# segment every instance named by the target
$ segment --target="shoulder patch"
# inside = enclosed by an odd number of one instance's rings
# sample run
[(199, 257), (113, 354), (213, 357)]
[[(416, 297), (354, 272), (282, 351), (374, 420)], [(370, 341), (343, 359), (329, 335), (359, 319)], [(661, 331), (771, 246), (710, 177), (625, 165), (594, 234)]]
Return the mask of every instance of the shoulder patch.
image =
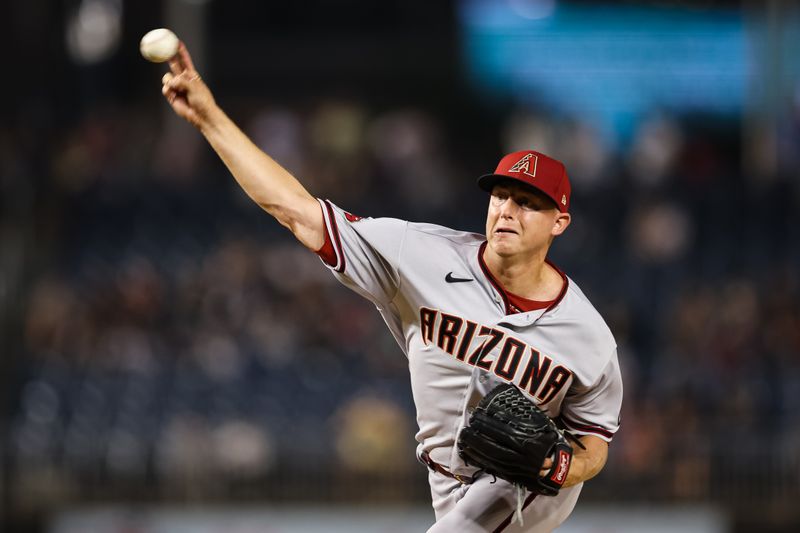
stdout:
[(363, 217), (344, 211), (344, 215), (347, 220), (352, 223), (355, 222), (359, 221), (363, 219)]

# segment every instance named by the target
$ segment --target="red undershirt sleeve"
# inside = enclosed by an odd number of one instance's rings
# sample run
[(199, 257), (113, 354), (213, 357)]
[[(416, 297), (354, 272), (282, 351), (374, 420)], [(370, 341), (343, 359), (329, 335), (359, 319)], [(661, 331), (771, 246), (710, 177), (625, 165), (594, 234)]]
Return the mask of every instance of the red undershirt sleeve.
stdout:
[(335, 267), (337, 262), (336, 255), (329, 233), (328, 228), (325, 228), (324, 235), (325, 239), (323, 246), (315, 252), (326, 264), (332, 267)]

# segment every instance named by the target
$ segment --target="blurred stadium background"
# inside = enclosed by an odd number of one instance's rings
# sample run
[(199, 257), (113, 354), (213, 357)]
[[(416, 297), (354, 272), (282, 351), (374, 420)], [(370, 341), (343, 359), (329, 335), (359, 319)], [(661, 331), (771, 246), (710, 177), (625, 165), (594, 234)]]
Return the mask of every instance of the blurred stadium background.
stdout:
[(422, 531), (432, 520), (424, 468), (413, 458), (415, 423), (404, 359), (372, 307), (337, 284), (315, 257), (294, 244), (287, 232), (247, 200), (196, 132), (173, 117), (159, 93), (162, 68), (138, 56), (138, 39), (152, 27), (170, 26), (188, 43), (219, 102), (263, 148), (302, 179), (311, 191), (361, 215), (396, 216), (482, 232), (486, 198), (473, 184), (504, 152), (532, 146), (565, 160), (574, 184), (574, 224), (552, 256), (585, 289), (617, 335), (626, 386), (623, 422), (604, 472), (589, 485), (565, 531), (800, 531), (800, 93), (800, 9), (795, 1), (574, 2), (550, 0), (383, 1), (11, 0), (0, 5), (0, 38), (6, 50), (0, 92), (0, 385), (0, 528), (9, 532), (316, 531)]

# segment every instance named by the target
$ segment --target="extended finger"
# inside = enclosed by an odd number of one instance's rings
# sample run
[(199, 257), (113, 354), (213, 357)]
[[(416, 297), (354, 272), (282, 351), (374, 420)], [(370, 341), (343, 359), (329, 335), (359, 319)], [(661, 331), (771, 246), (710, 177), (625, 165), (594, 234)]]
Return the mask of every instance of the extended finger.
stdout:
[[(183, 72), (187, 69), (187, 65), (185, 61), (185, 55), (189, 55), (183, 42), (179, 41), (178, 51), (169, 61), (170, 69), (173, 74), (177, 76)], [(189, 64), (191, 64), (191, 60), (189, 60)]]
[(169, 65), (171, 73), (176, 76), (181, 74), (184, 70), (178, 54), (174, 55), (169, 61)]
[(162, 78), (162, 85), (168, 85), (173, 78), (175, 76), (170, 72), (166, 72)]
[(180, 41), (178, 51), (176, 55), (179, 59), (185, 70), (192, 72), (196, 72), (196, 70), (188, 50), (183, 41)]
[(191, 57), (184, 43), (180, 41), (177, 53), (169, 60), (170, 71), (175, 75), (178, 75), (186, 71), (194, 72), (195, 70)]

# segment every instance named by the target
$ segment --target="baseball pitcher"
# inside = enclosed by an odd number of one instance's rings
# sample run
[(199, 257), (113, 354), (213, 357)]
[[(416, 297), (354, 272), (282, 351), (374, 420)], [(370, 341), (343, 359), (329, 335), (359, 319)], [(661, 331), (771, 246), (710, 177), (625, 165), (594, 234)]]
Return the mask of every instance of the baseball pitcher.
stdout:
[(395, 219), (354, 217), (330, 201), (315, 198), (293, 176), (253, 144), (222, 111), (194, 67), (183, 43), (164, 78), (162, 92), (176, 113), (198, 128), (248, 195), (320, 258), (341, 282), (375, 304), (408, 360), (418, 424), (418, 458), (427, 468), (436, 521), (430, 532), (543, 532), (553, 530), (567, 518), (576, 504), (583, 483), (597, 474), (606, 462), (608, 445), (619, 426), (622, 386), (615, 341), (605, 322), (573, 281), (546, 258), (551, 242), (570, 227), (570, 183), (563, 164), (532, 149), (505, 155), (492, 173), (481, 176), (477, 184), (489, 194), (485, 236)]

